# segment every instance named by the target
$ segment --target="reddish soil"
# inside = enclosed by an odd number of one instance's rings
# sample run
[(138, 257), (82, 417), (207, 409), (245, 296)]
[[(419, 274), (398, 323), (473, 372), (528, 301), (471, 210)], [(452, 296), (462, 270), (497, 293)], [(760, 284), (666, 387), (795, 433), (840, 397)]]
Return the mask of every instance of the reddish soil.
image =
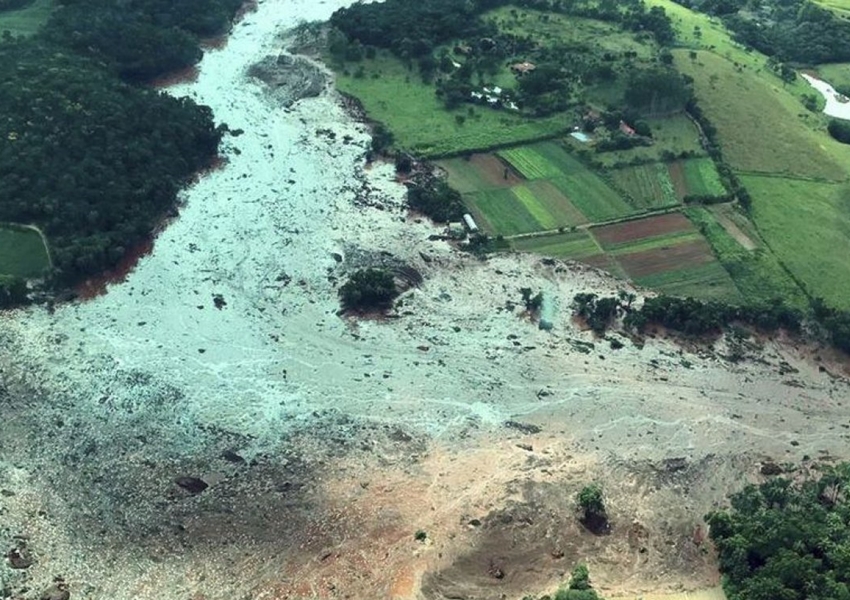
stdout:
[(603, 246), (610, 246), (650, 237), (658, 236), (681, 231), (696, 231), (688, 219), (680, 213), (671, 213), (664, 215), (620, 223), (592, 229), (592, 233)]
[(700, 240), (618, 256), (617, 260), (630, 277), (634, 278), (667, 271), (679, 270), (702, 265), (715, 260), (710, 247), (705, 240)]
[(675, 193), (680, 200), (684, 198), (688, 193), (687, 183), (686, 181), (683, 162), (679, 161), (676, 161), (668, 165), (668, 171), (672, 182), (674, 186)]
[(141, 258), (149, 254), (153, 250), (154, 237), (152, 236), (128, 249), (115, 267), (107, 271), (89, 279), (77, 286), (75, 290), (80, 300), (87, 300), (105, 294), (110, 284), (123, 282), (133, 270)]
[(522, 183), (524, 180), (513, 168), (494, 154), (473, 154), (470, 158), (470, 162), (487, 182), (498, 187), (511, 187)]
[[(170, 214), (163, 216), (156, 228), (149, 237), (141, 241), (127, 250), (115, 267), (88, 279), (75, 287), (78, 299), (87, 300), (105, 294), (110, 284), (123, 282), (134, 269), (141, 258), (148, 255), (152, 250), (156, 237), (169, 223), (172, 217)], [(217, 156), (208, 167), (195, 173), (191, 180), (190, 184), (198, 181), (209, 172), (222, 168), (226, 164), (226, 160), (221, 156)]]
[(196, 81), (199, 73), (198, 65), (194, 65), (168, 74), (156, 79), (151, 82), (152, 87), (159, 89), (165, 88), (182, 83), (192, 82)]

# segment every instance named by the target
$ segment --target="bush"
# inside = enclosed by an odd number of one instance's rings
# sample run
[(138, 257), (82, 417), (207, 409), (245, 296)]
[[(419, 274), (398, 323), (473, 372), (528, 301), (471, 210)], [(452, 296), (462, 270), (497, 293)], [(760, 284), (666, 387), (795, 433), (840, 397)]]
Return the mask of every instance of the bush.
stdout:
[(385, 309), (390, 307), (394, 299), (398, 296), (398, 292), (393, 275), (384, 269), (370, 268), (356, 271), (338, 291), (344, 308), (349, 309)]
[(605, 506), (601, 487), (597, 484), (591, 484), (584, 487), (578, 494), (578, 504), (583, 513), (581, 521), (588, 529), (594, 533), (605, 533), (610, 529), (607, 513)]
[(569, 585), (569, 589), (574, 590), (586, 590), (590, 589), (589, 571), (586, 565), (582, 564), (578, 564), (574, 569), (571, 574)]
[(411, 209), (421, 212), (437, 223), (442, 223), (460, 220), (465, 212), (460, 193), (450, 187), (445, 181), (435, 178), (428, 178), (415, 183), (408, 188), (408, 204)]

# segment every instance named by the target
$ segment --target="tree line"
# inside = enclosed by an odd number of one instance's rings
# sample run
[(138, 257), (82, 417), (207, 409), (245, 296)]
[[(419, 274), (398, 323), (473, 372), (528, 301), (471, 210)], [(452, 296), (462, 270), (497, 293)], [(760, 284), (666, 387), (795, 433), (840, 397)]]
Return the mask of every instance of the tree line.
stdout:
[(692, 9), (718, 16), (733, 33), (736, 40), (778, 60), (809, 64), (828, 62), (841, 62), (850, 60), (850, 22), (839, 17), (829, 9), (821, 7), (809, 0), (764, 0), (757, 2), (750, 0), (674, 0), (679, 3)]
[(211, 110), (186, 98), (176, 99), (140, 84), (200, 60), (199, 35), (225, 32), (239, 3), (234, 0), (63, 0), (41, 31), (28, 39), (5, 36), (0, 45), (0, 214), (0, 220), (38, 225), (48, 237), (54, 260), (53, 281), (66, 287), (115, 265), (129, 249), (148, 237), (162, 216), (176, 207), (178, 191), (195, 173), (213, 163), (224, 128), (215, 126)]

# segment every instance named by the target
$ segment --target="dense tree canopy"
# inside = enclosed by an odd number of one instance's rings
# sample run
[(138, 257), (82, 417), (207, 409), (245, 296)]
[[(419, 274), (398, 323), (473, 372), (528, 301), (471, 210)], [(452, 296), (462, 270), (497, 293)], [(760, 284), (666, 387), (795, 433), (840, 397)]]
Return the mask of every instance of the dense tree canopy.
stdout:
[(730, 510), (714, 512), (705, 517), (710, 526), (710, 535), (718, 550), (720, 567), (726, 578), (726, 592), (731, 600), (850, 600), (850, 497), (847, 490), (850, 485), (850, 464), (845, 463), (833, 468), (825, 466), (821, 477), (813, 477), (799, 484), (785, 478), (773, 479), (759, 486), (750, 485), (732, 497)]
[(214, 126), (212, 111), (185, 98), (181, 99), (125, 83), (146, 81), (198, 61), (201, 55), (197, 36), (225, 32), (241, 0), (63, 0), (40, 33), (28, 39), (3, 39), (0, 49), (0, 221), (37, 224), (46, 234), (52, 249), (57, 280), (67, 285), (114, 265), (128, 249), (149, 235), (159, 219), (175, 205), (178, 190), (197, 171), (209, 165), (216, 155), (222, 131)]
[(850, 22), (808, 0), (765, 0), (759, 3), (748, 0), (675, 0), (681, 4), (703, 12), (720, 16), (739, 41), (781, 61), (807, 63), (840, 62), (850, 60)]
[(57, 52), (51, 47), (23, 41), (0, 46), (0, 99), (3, 143), (0, 148), (0, 220), (38, 224), (49, 237), (58, 273), (68, 281), (114, 264), (127, 249), (150, 232), (158, 218), (174, 203), (176, 192), (192, 173), (207, 165), (216, 152), (221, 133), (214, 127), (210, 110), (196, 105), (189, 99), (176, 99), (158, 92), (125, 85), (87, 59)]

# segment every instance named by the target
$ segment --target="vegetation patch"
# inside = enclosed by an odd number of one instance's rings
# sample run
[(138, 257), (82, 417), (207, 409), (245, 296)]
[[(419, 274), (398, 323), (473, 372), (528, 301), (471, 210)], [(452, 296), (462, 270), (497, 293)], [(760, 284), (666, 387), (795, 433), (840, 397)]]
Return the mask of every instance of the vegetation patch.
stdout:
[(718, 259), (731, 277), (745, 303), (754, 304), (766, 303), (781, 297), (790, 307), (806, 308), (809, 300), (768, 247), (761, 247), (751, 250), (744, 248), (717, 220), (711, 211), (703, 207), (689, 207), (684, 211), (708, 241)]
[(699, 52), (693, 59), (687, 50), (674, 50), (677, 68), (694, 79), (694, 89), (700, 106), (717, 131), (717, 137), (722, 146), (724, 158), (736, 170), (769, 173), (777, 173), (833, 180), (842, 179), (847, 175), (841, 164), (850, 158), (850, 153), (821, 130), (818, 120), (809, 117), (797, 97), (783, 87), (780, 80), (760, 76), (749, 67), (736, 66), (734, 62), (710, 52)]
[(677, 204), (681, 198), (677, 197), (666, 163), (652, 163), (612, 170), (610, 174), (613, 183), (627, 194), (636, 208), (649, 209), (663, 208)]
[(748, 176), (743, 179), (752, 197), (752, 214), (759, 231), (767, 245), (798, 282), (803, 285), (810, 296), (823, 298), (828, 305), (838, 308), (850, 308), (850, 265), (846, 259), (850, 252), (850, 213), (847, 209), (850, 198), (850, 187), (846, 184), (835, 184), (767, 177)]
[(0, 226), (0, 275), (14, 276), (24, 278), (30, 278), (44, 276), (50, 267), (49, 255), (41, 236), (38, 232), (31, 229), (15, 226)]
[(748, 485), (740, 492), (731, 496), (731, 508), (713, 512), (705, 517), (710, 529), (710, 536), (718, 551), (719, 563), (729, 597), (741, 600), (825, 598), (846, 598), (850, 584), (850, 569), (847, 564), (850, 553), (850, 529), (846, 516), (850, 511), (850, 464), (844, 463), (835, 466), (823, 466), (800, 481), (782, 477), (773, 478), (758, 486)]
[(370, 268), (354, 272), (349, 279), (339, 290), (339, 294), (343, 307), (348, 310), (383, 310), (391, 307), (393, 300), (400, 294), (393, 275), (389, 270)]
[(742, 298), (729, 274), (719, 261), (714, 260), (696, 267), (665, 271), (634, 278), (636, 284), (659, 291), (670, 296), (687, 297), (698, 297), (702, 299), (717, 300), (737, 304), (741, 302)]
[[(663, 162), (680, 157), (701, 156), (705, 155), (705, 150), (701, 147), (699, 132), (696, 126), (688, 116), (682, 113), (659, 117), (646, 117), (642, 119), (649, 127), (652, 143), (645, 146), (641, 145), (627, 150), (619, 150), (595, 154), (593, 159), (603, 167), (616, 168), (636, 163)], [(615, 102), (621, 102), (621, 98), (617, 98)]]
[(35, 0), (31, 2), (15, 3), (21, 5), (7, 10), (0, 10), (0, 33), (8, 31), (12, 36), (28, 36), (37, 32), (45, 23), (53, 11), (55, 5), (54, 0)]
[(687, 160), (680, 163), (683, 177), (683, 194), (680, 198), (684, 200), (690, 198), (700, 198), (704, 199), (720, 197), (725, 197), (728, 193), (719, 176), (713, 160), (709, 158), (697, 158)]
[(506, 236), (527, 233), (533, 233), (542, 229), (541, 225), (535, 217), (517, 197), (512, 189), (495, 189), (465, 195), (464, 200), (477, 221), (483, 225), (492, 235), (502, 235)]
[(516, 250), (524, 252), (533, 252), (545, 256), (567, 259), (576, 259), (590, 257), (600, 253), (600, 249), (589, 234), (585, 231), (575, 231), (548, 235), (514, 238), (511, 242), (511, 246)]
[(495, 188), (510, 187), (521, 184), (523, 180), (504, 162), (494, 154), (486, 153), (476, 153), (468, 157), (447, 159), (436, 161), (437, 165), (444, 169), (448, 175), (448, 183), (462, 194)]

